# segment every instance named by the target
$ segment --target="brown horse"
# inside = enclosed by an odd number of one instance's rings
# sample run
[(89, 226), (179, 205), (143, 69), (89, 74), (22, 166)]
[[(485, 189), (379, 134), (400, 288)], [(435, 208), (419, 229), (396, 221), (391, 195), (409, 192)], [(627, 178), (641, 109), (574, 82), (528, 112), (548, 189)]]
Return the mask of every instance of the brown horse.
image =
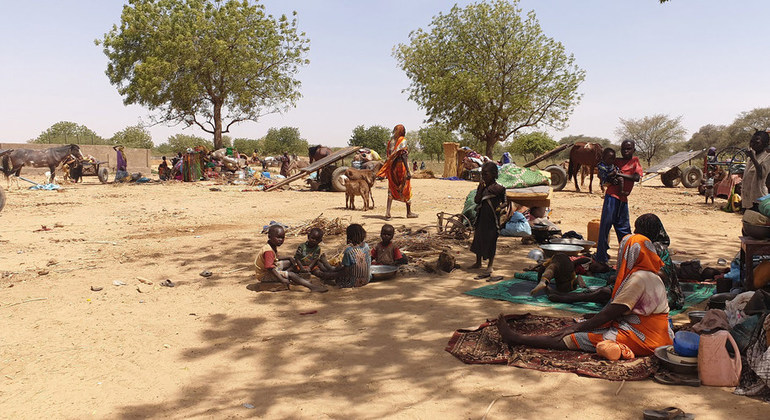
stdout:
[(79, 146), (75, 144), (57, 147), (42, 150), (28, 149), (14, 149), (10, 154), (3, 156), (2, 160), (3, 166), (2, 171), (7, 181), (12, 173), (19, 178), (21, 169), (26, 164), (35, 167), (48, 167), (50, 171), (50, 178), (49, 183), (53, 183), (56, 167), (63, 161), (71, 155), (79, 159), (84, 159)]
[(570, 155), (568, 169), (568, 179), (574, 178), (576, 191), (580, 193), (580, 188), (578, 184), (577, 177), (582, 164), (590, 168), (589, 193), (592, 193), (592, 186), (594, 170), (599, 162), (601, 161), (603, 148), (599, 143), (591, 143), (579, 142), (574, 144), (570, 151)]
[(320, 160), (332, 154), (332, 150), (324, 146), (319, 145), (308, 148), (310, 163)]

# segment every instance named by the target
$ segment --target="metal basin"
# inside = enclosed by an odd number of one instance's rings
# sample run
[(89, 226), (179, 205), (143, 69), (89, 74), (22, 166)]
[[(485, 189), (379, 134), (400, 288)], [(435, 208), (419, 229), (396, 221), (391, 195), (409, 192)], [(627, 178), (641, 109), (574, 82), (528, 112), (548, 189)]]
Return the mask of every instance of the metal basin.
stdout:
[(398, 266), (390, 265), (372, 265), (371, 268), (372, 278), (371, 282), (386, 280), (394, 277), (398, 270)]
[(756, 239), (766, 239), (770, 238), (770, 226), (754, 225), (743, 221), (743, 230), (744, 234)]
[(544, 253), (546, 258), (552, 257), (554, 255), (558, 253), (562, 253), (567, 255), (574, 256), (579, 255), (580, 251), (584, 250), (583, 246), (567, 244), (545, 244), (540, 246)]
[(575, 245), (582, 246), (585, 251), (590, 251), (591, 248), (597, 244), (593, 241), (583, 240), (572, 238), (554, 238), (549, 241), (552, 244), (562, 244)]
[(691, 324), (693, 325), (703, 320), (704, 316), (705, 318), (706, 311), (691, 311), (687, 313)]
[(697, 374), (698, 364), (685, 363), (681, 361), (675, 361), (669, 357), (670, 349), (673, 345), (665, 345), (667, 346), (662, 346), (655, 349), (654, 353), (664, 367), (673, 372), (687, 374)]

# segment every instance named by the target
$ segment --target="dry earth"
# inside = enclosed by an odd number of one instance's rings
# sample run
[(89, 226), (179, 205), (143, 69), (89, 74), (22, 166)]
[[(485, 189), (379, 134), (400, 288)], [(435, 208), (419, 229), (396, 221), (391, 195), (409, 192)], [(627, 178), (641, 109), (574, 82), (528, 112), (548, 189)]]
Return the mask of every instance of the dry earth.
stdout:
[[(379, 234), (386, 194), (383, 183), (374, 190), (378, 208), (365, 213), (345, 211), (343, 194), (301, 191), (242, 192), (243, 186), (221, 186), (222, 192), (210, 191), (211, 183), (128, 185), (101, 185), (88, 177), (85, 185), (69, 186), (62, 192), (7, 190), (8, 204), (0, 215), (0, 326), (0, 417), (7, 418), (438, 418), (481, 418), (489, 403), (503, 395), (487, 418), (527, 418), (636, 419), (644, 408), (678, 406), (702, 419), (767, 419), (768, 404), (731, 394), (731, 389), (668, 387), (648, 381), (626, 383), (618, 394), (619, 383), (559, 373), (547, 373), (504, 366), (464, 365), (443, 350), (454, 329), (475, 326), (500, 312), (569, 315), (558, 311), (471, 297), (462, 293), (485, 283), (473, 279), (474, 273), (459, 269), (447, 276), (411, 275), (353, 290), (334, 290), (322, 295), (299, 289), (278, 292), (254, 291), (251, 265), (257, 249), (266, 241), (260, 229), (271, 220), (298, 225), (322, 213), (327, 217), (347, 216), (365, 225), (370, 235)], [(658, 212), (670, 233), (677, 260), (698, 258), (713, 266), (720, 257), (730, 260), (739, 249), (740, 218), (706, 204), (690, 190), (652, 186), (635, 189), (630, 199), (632, 219), (645, 212)], [(393, 224), (416, 227), (434, 223), (437, 211), (458, 212), (473, 183), (414, 179), (414, 206), (421, 218), (406, 220), (402, 203), (395, 203)], [(553, 218), (566, 229), (585, 233), (587, 220), (600, 216), (601, 194), (577, 193), (569, 191), (555, 193)], [(527, 249), (517, 238), (501, 238), (497, 270), (508, 276), (525, 266)], [(458, 263), (468, 266), (474, 255), (457, 246)], [(291, 253), (304, 238), (290, 236), (281, 251)], [(342, 237), (327, 237), (324, 248), (341, 248)], [(166, 277), (177, 283), (175, 289), (157, 286)], [(205, 269), (215, 272), (211, 279), (198, 276)]]

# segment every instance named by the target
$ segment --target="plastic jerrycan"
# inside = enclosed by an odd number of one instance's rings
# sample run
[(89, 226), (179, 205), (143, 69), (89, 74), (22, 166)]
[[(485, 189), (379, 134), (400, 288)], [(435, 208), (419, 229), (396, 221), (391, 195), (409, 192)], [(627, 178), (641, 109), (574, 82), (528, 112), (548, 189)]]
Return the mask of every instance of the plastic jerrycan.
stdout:
[[(711, 334), (702, 334), (700, 338), (698, 354), (698, 369), (700, 380), (703, 385), (714, 386), (723, 386), (725, 387), (738, 385), (741, 372), (741, 362), (740, 353), (737, 345), (732, 336), (727, 331), (721, 330)], [(731, 343), (735, 356), (734, 358), (729, 357), (726, 347), (727, 340)]]
[[(592, 242), (598, 243), (600, 222), (600, 219), (595, 219), (588, 222), (587, 229), (587, 240)], [(596, 247), (596, 245), (593, 246)]]

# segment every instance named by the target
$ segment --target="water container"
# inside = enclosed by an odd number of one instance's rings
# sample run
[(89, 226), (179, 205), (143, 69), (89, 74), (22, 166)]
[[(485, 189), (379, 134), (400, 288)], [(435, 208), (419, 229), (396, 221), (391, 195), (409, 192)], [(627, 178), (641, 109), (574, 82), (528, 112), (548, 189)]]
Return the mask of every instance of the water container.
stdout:
[[(592, 242), (598, 243), (600, 222), (600, 219), (595, 219), (588, 222), (587, 231), (588, 232), (587, 236), (587, 240)], [(596, 247), (596, 245), (593, 246)]]
[[(738, 385), (741, 372), (741, 362), (740, 353), (737, 345), (733, 338), (727, 331), (722, 330), (711, 334), (701, 334), (698, 355), (698, 368), (700, 380), (703, 385), (714, 386), (722, 386), (726, 387)], [(728, 353), (726, 347), (727, 340), (731, 343), (735, 357), (731, 358)]]

